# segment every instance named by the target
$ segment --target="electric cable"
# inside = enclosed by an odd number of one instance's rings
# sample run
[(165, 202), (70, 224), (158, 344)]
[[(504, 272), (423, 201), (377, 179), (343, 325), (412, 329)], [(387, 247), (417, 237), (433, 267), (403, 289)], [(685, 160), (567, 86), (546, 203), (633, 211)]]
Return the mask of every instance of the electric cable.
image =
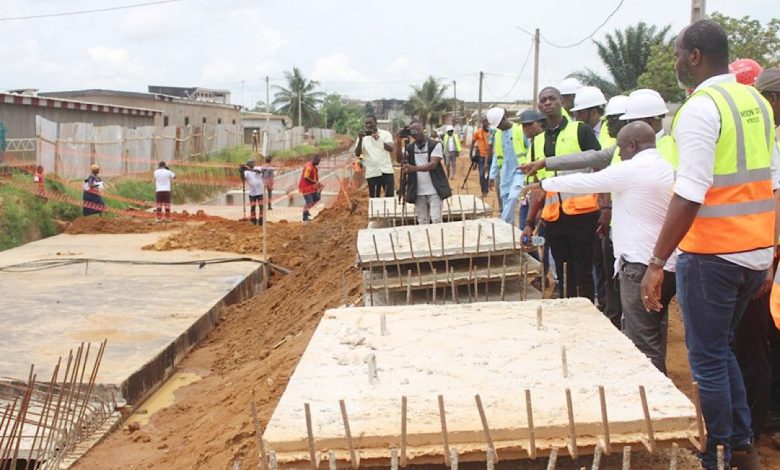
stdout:
[(491, 95), (496, 99), (500, 100), (504, 98), (510, 94), (518, 84), (525, 69), (527, 65), (532, 52), (534, 48), (533, 40), (519, 72), (516, 79), (508, 91), (504, 94), (500, 96), (496, 96), (492, 91), (486, 81), (486, 87)]
[(271, 262), (248, 257), (227, 257), (225, 258), (215, 258), (199, 260), (183, 261), (152, 261), (130, 260), (101, 259), (93, 258), (76, 258), (44, 259), (4, 266), (0, 266), (0, 272), (21, 273), (40, 271), (72, 265), (94, 263), (127, 265), (148, 266), (197, 266), (201, 269), (208, 265), (217, 264), (223, 264), (237, 262), (251, 262), (266, 265), (279, 272), (286, 274), (293, 273), (289, 269)]
[[(547, 39), (544, 35), (540, 34), (541, 39), (547, 44), (555, 48), (564, 49), (572, 48), (582, 44), (586, 41), (593, 38), (621, 8), (625, 1), (626, 0), (619, 0), (618, 4), (612, 12), (604, 19), (600, 25), (587, 36), (576, 42), (566, 45), (557, 44)], [(532, 37), (536, 36), (529, 31), (517, 25), (517, 28)]]
[(112, 11), (136, 8), (147, 6), (151, 6), (172, 3), (181, 2), (185, 0), (159, 0), (149, 2), (111, 7), (95, 9), (64, 12), (46, 14), (11, 17), (4, 17), (0, 18), (0, 21), (12, 21), (36, 19), (67, 16), (71, 16)]

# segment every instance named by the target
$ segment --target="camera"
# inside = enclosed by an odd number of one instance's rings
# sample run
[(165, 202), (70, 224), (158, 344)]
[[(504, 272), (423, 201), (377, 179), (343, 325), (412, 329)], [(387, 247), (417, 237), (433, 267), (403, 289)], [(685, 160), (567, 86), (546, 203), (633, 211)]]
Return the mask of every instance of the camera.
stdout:
[(405, 126), (404, 129), (403, 127), (399, 133), (399, 136), (403, 138), (407, 138), (411, 137), (411, 133), (410, 128), (409, 126)]

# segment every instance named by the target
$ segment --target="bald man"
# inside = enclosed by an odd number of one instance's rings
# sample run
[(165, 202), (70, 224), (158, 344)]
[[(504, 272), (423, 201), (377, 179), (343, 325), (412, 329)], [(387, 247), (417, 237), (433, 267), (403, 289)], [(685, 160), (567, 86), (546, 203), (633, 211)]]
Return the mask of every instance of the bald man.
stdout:
[(583, 173), (550, 178), (528, 186), (529, 190), (539, 189), (549, 191), (587, 194), (592, 193), (612, 193), (613, 204), (612, 229), (611, 234), (614, 245), (615, 259), (615, 273), (619, 274), (622, 312), (622, 330), (662, 373), (666, 373), (666, 357), (668, 305), (675, 292), (674, 270), (675, 262), (673, 258), (665, 265), (666, 274), (662, 292), (662, 309), (658, 312), (647, 312), (642, 303), (640, 284), (647, 267), (647, 263), (664, 222), (668, 206), (673, 194), (674, 172), (672, 166), (661, 157), (655, 146), (656, 137), (654, 129), (645, 122), (638, 121), (626, 125), (616, 136), (622, 162), (595, 173)]

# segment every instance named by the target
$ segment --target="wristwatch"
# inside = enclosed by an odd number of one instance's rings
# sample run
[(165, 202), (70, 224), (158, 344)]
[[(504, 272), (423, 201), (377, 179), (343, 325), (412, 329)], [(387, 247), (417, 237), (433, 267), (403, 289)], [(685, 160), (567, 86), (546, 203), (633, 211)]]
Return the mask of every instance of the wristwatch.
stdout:
[(667, 259), (663, 259), (655, 256), (656, 255), (651, 255), (651, 256), (648, 261), (648, 265), (656, 265), (660, 267), (664, 267), (667, 261)]

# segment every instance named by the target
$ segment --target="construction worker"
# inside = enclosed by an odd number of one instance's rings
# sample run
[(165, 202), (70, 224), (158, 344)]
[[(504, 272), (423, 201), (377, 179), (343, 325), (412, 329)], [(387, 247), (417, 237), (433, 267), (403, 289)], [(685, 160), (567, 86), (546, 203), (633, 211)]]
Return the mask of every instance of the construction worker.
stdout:
[(404, 148), (401, 135), (397, 135), (396, 152), (397, 161), (402, 162), (402, 181), (405, 174), (406, 181), (403, 195), (406, 201), (415, 204), (415, 210), (417, 218), (419, 224), (442, 223), (442, 202), (453, 195), (445, 172), (441, 164), (443, 153), (441, 143), (425, 137), (423, 123), (414, 120), (409, 126), (409, 130), (412, 141)]
[(154, 173), (155, 185), (156, 217), (156, 221), (159, 222), (163, 220), (163, 210), (165, 213), (165, 221), (171, 221), (171, 203), (172, 181), (176, 175), (169, 169), (164, 161), (159, 161), (158, 168)]
[(754, 86), (759, 75), (763, 72), (763, 68), (755, 60), (747, 58), (742, 59), (737, 59), (729, 65), (729, 71), (735, 75), (737, 82), (745, 85)]
[(663, 307), (660, 312), (646, 312), (641, 298), (640, 283), (647, 266), (646, 262), (650, 255), (665, 218), (674, 182), (674, 172), (670, 164), (661, 157), (656, 149), (655, 133), (650, 126), (642, 122), (636, 122), (623, 127), (616, 138), (623, 164), (610, 166), (602, 171), (586, 174), (576, 174), (545, 179), (539, 184), (530, 185), (531, 189), (540, 188), (544, 190), (583, 194), (594, 193), (612, 193), (614, 208), (612, 223), (612, 235), (617, 262), (613, 261), (615, 270), (620, 272), (620, 289), (623, 319), (622, 330), (662, 373), (666, 373), (666, 355), (668, 315), (668, 305), (674, 295), (674, 272), (670, 269), (664, 279), (662, 303)]
[[(526, 141), (526, 145), (533, 141), (534, 137), (544, 132), (547, 125), (545, 116), (537, 110), (530, 109), (524, 111), (519, 115), (519, 119)], [(529, 201), (527, 197), (521, 197), (520, 200), (521, 205), (519, 226), (524, 228), (529, 208)], [(525, 185), (535, 181), (532, 176), (524, 175)], [(521, 167), (531, 159), (528, 154), (523, 160)], [(523, 172), (518, 168), (521, 174)]]
[(484, 200), (487, 197), (489, 188), (488, 179), (488, 175), (490, 167), (489, 164), (491, 161), (488, 157), (488, 151), (489, 145), (488, 141), (490, 132), (489, 125), (486, 117), (482, 116), (478, 119), (480, 127), (475, 130), (472, 136), (472, 142), (469, 154), (475, 157), (478, 169), (481, 193)]
[(275, 174), (275, 170), (271, 163), (272, 157), (266, 156), (264, 160), (266, 164), (260, 169), (264, 186), (266, 191), (267, 202), (267, 206), (268, 210), (272, 210), (272, 197), (274, 184)]
[(456, 175), (456, 169), (457, 159), (462, 149), (461, 141), (457, 133), (454, 132), (454, 128), (451, 124), (446, 127), (446, 132), (443, 138), (443, 143), (445, 166), (449, 179), (454, 179)]
[[(601, 246), (594, 250), (603, 257), (604, 274), (605, 281), (603, 299), (599, 299), (599, 308), (610, 320), (616, 328), (622, 329), (622, 318), (621, 297), (619, 289), (619, 284), (615, 279), (615, 272), (613, 268), (615, 261), (613, 245), (610, 235), (610, 224), (612, 212), (612, 206), (609, 194), (600, 194), (600, 213), (596, 230), (601, 242)], [(610, 163), (620, 160), (618, 148), (614, 145), (597, 151), (590, 150), (576, 154), (539, 159), (523, 166), (521, 170), (531, 177), (546, 167), (553, 171), (568, 170), (576, 170), (590, 167), (596, 171), (606, 168)], [(605, 124), (610, 138), (614, 140), (626, 122), (619, 119), (625, 112), (628, 96), (618, 95), (608, 101), (605, 110)]]
[(575, 94), (574, 106), (570, 109), (574, 116), (575, 120), (583, 122), (589, 125), (593, 130), (603, 148), (607, 147), (614, 144), (614, 139), (608, 138), (607, 127), (603, 123), (603, 118), (607, 101), (604, 95), (599, 88), (592, 86), (583, 86)]
[(323, 187), (319, 180), (318, 173), (318, 166), (321, 160), (320, 155), (315, 155), (310, 161), (306, 163), (302, 171), (298, 187), (300, 193), (304, 196), (303, 217), (303, 222), (309, 222), (311, 217), (310, 210), (321, 200), (321, 191)]
[[(559, 283), (560, 296), (572, 297), (579, 296), (594, 300), (593, 263), (593, 248), (597, 222), (599, 215), (599, 207), (597, 195), (577, 195), (566, 193), (548, 192), (544, 200), (532, 200), (523, 235), (530, 237), (535, 229), (537, 215), (541, 209), (541, 218), (545, 224), (545, 237), (550, 246), (559, 280), (563, 279), (564, 283)], [(531, 147), (531, 160), (544, 157), (580, 152), (584, 150), (599, 150), (600, 146), (593, 131), (587, 124), (570, 120), (563, 115), (561, 93), (555, 87), (545, 87), (539, 94), (539, 110), (546, 116), (547, 126), (545, 132), (536, 136)], [(589, 169), (575, 172), (589, 172)], [(565, 291), (562, 284), (568, 285)]]
[(494, 138), (494, 156), (489, 175), (490, 187), (495, 184), (496, 175), (500, 172), (500, 195), (502, 202), (502, 208), (501, 219), (514, 226), (518, 199), (524, 183), (522, 173), (518, 172), (518, 167), (524, 163), (527, 156), (527, 146), (522, 127), (517, 124), (510, 122), (503, 108), (492, 108), (487, 111), (488, 122), (496, 131)]
[(571, 110), (574, 106), (575, 95), (578, 90), (583, 87), (582, 83), (577, 79), (573, 77), (568, 77), (559, 84), (558, 90), (560, 91), (563, 105), (564, 115), (568, 118), (571, 114)]
[(258, 131), (253, 129), (252, 134), (252, 138), (253, 152), (257, 153), (259, 148), (259, 142)]
[(752, 87), (738, 84), (728, 68), (729, 47), (727, 32), (713, 20), (700, 20), (684, 28), (677, 36), (674, 48), (676, 76), (682, 85), (694, 87), (694, 92), (678, 111), (671, 128), (681, 157), (673, 197), (642, 282), (643, 303), (648, 311), (660, 311), (664, 266), (677, 248), (677, 294), (683, 317), (690, 366), (694, 380), (699, 384), (702, 412), (707, 428), (706, 450), (699, 457), (706, 470), (718, 469), (717, 446), (723, 446), (726, 465), (730, 468), (760, 468), (757, 452), (753, 446), (753, 436), (744, 383), (734, 354), (730, 346), (736, 328), (750, 299), (771, 288), (773, 251), (778, 235), (775, 228), (776, 208), (773, 190), (780, 188), (774, 130), (768, 102)]

